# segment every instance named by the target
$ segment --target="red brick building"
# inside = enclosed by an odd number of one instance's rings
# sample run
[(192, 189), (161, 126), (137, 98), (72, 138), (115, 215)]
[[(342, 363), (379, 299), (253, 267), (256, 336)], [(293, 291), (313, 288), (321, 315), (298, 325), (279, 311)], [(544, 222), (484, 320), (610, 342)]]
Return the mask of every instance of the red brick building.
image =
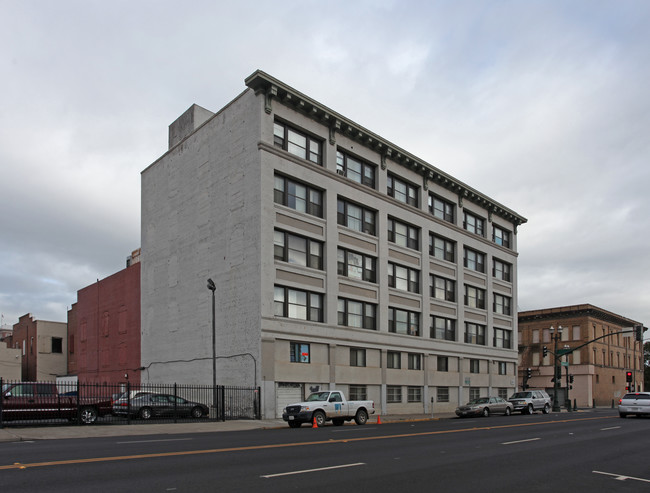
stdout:
[(141, 350), (140, 337), (140, 276), (139, 249), (131, 256), (126, 268), (77, 292), (77, 301), (68, 312), (68, 375), (78, 375), (79, 383), (102, 383), (113, 384), (130, 382), (135, 385), (140, 383)]

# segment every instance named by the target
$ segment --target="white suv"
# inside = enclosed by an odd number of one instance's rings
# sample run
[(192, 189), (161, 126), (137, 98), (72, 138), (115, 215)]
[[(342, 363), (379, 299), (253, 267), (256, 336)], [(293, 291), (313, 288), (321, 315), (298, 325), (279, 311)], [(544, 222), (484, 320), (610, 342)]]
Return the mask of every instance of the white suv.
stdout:
[(537, 410), (541, 410), (544, 414), (548, 414), (551, 409), (551, 397), (544, 391), (542, 390), (518, 391), (508, 399), (513, 405), (513, 411), (519, 411), (523, 414), (531, 414)]

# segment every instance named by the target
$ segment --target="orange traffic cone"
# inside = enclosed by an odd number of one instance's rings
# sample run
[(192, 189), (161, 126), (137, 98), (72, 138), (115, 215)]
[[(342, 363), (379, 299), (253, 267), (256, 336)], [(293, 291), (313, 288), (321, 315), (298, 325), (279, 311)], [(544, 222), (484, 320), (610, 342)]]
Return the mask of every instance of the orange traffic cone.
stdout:
[(381, 418), (379, 414), (377, 417), (377, 424), (381, 424)]
[(317, 421), (315, 417), (313, 420), (313, 423), (312, 428), (318, 428)]

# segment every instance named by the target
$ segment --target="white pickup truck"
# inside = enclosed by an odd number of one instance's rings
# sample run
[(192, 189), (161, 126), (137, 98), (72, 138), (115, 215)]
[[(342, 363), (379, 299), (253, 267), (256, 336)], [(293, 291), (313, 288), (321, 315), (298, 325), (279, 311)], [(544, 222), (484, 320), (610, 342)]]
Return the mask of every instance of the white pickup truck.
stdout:
[(339, 426), (345, 422), (354, 419), (357, 425), (363, 425), (367, 422), (369, 415), (375, 413), (374, 402), (369, 400), (363, 401), (347, 401), (342, 391), (322, 391), (312, 393), (307, 397), (306, 401), (289, 405), (283, 410), (282, 418), (293, 428), (300, 427), (302, 423), (311, 423), (315, 422), (318, 427), (323, 426), (325, 422), (331, 420), (334, 425)]

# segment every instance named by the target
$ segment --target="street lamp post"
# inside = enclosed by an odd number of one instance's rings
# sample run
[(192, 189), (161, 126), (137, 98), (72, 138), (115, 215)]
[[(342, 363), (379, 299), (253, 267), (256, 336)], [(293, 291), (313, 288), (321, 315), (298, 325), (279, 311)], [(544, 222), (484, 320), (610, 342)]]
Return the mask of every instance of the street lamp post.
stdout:
[(215, 306), (215, 296), (216, 286), (213, 280), (210, 277), (207, 281), (207, 287), (212, 293), (212, 372), (213, 394), (213, 408), (218, 415), (217, 401), (216, 380), (216, 335)]
[(559, 381), (557, 367), (558, 369), (558, 363), (557, 344), (561, 337), (562, 330), (562, 326), (558, 326), (557, 332), (553, 326), (550, 327), (551, 338), (554, 343), (554, 349), (553, 382), (553, 403), (552, 410), (555, 412), (560, 412), (561, 410), (558, 400), (558, 389)]

